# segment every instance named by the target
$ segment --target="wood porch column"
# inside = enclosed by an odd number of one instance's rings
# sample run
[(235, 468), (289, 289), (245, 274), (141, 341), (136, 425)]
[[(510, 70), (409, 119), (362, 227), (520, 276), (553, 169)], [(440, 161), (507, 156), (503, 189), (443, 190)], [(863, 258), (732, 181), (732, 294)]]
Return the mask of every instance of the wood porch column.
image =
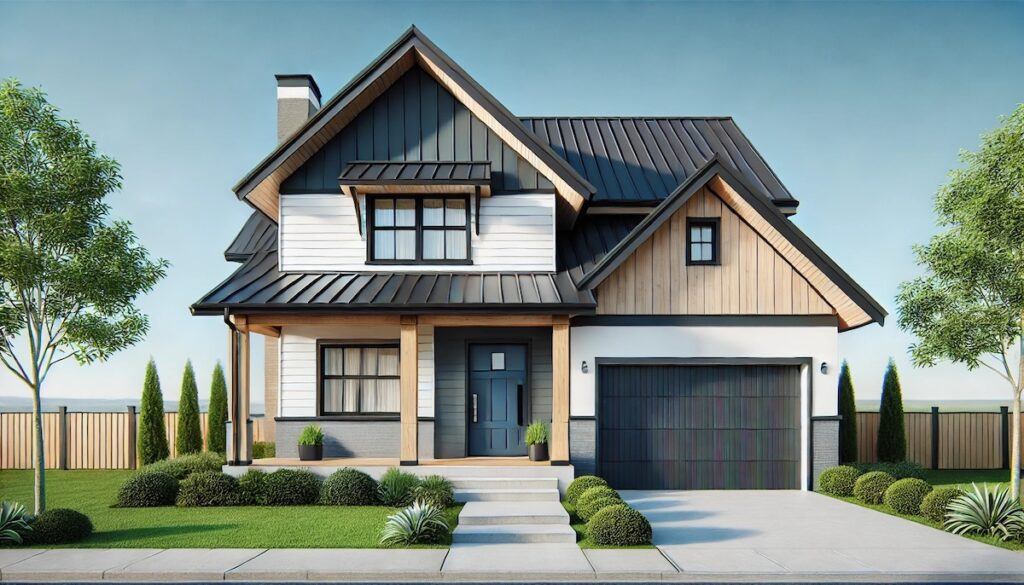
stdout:
[(238, 333), (229, 326), (228, 331), (228, 350), (227, 354), (228, 368), (228, 421), (230, 425), (230, 431), (227, 459), (227, 463), (233, 465), (237, 463), (239, 459), (237, 432), (239, 416), (238, 411), (239, 400)]
[(414, 315), (401, 317), (400, 346), (400, 426), (401, 430), (400, 451), (400, 465), (418, 465), (418, 318)]
[(244, 465), (251, 463), (251, 446), (248, 440), (248, 426), (250, 415), (250, 340), (246, 317), (239, 315), (232, 318), (236, 330), (229, 330), (229, 419), (231, 423), (231, 449), (227, 456), (229, 464)]
[(553, 465), (567, 465), (569, 461), (569, 327), (568, 318), (563, 316), (554, 317), (552, 325), (552, 406), (551, 449), (550, 457)]

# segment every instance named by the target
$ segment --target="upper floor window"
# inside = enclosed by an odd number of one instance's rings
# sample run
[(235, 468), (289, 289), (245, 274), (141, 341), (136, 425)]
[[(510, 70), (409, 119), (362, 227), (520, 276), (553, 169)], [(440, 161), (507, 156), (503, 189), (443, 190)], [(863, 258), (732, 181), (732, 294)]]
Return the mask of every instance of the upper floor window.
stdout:
[(720, 263), (719, 246), (719, 228), (720, 222), (719, 218), (687, 218), (687, 252), (686, 261), (687, 265), (715, 265)]
[(368, 258), (370, 262), (389, 263), (460, 264), (469, 263), (470, 253), (470, 223), (468, 217), (469, 197), (373, 197), (368, 200), (368, 213), (371, 223), (368, 227)]

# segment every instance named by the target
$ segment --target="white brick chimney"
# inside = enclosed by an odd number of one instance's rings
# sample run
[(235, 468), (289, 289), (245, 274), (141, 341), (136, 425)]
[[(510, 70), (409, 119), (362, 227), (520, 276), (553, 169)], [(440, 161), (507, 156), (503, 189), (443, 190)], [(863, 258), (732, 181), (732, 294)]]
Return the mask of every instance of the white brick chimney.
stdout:
[(318, 111), (321, 105), (321, 93), (313, 77), (307, 74), (279, 74), (275, 76), (277, 83), (277, 136), (279, 144), (290, 136), (304, 123)]

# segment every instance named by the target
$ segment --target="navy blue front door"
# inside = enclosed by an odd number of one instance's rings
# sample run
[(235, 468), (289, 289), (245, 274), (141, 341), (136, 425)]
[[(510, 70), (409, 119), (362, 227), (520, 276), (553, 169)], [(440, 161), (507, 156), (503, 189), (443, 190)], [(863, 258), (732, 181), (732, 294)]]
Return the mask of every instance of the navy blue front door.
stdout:
[(469, 419), (469, 456), (517, 456), (526, 454), (524, 431), (527, 389), (526, 384), (527, 377), (526, 346), (514, 344), (474, 344), (470, 346), (468, 411)]

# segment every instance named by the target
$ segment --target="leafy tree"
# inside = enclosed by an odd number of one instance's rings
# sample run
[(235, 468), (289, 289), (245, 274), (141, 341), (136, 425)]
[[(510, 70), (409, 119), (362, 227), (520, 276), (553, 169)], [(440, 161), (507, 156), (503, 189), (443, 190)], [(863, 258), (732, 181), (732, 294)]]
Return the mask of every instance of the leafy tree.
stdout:
[(1004, 380), (1012, 398), (1012, 426), (1010, 474), (1012, 494), (1020, 494), (1020, 419), (1021, 395), (1024, 388), (1024, 246), (1024, 105), (1020, 105), (997, 129), (983, 135), (978, 152), (961, 152), (962, 167), (951, 172), (949, 182), (939, 190), (935, 201), (939, 225), (945, 229), (924, 246), (914, 247), (919, 263), (928, 270), (925, 275), (902, 284), (896, 299), (899, 307), (899, 326), (918, 338), (909, 351), (916, 366), (932, 366), (940, 360), (963, 364), (970, 370), (987, 367)]
[(839, 425), (840, 452), (839, 454), (841, 463), (857, 462), (857, 415), (854, 389), (848, 363), (844, 360), (842, 364), (838, 383), (839, 399), (839, 413), (841, 417)]
[(148, 330), (148, 319), (134, 307), (139, 295), (149, 291), (166, 273), (167, 261), (150, 259), (147, 249), (138, 244), (129, 222), (111, 221), (105, 197), (122, 186), (119, 165), (112, 158), (99, 154), (95, 145), (76, 123), (62, 118), (40, 90), (23, 88), (15, 79), (0, 82), (0, 340), (0, 362), (27, 386), (32, 398), (35, 514), (45, 511), (45, 468), (40, 393), (52, 366), (71, 358), (81, 364), (105, 360), (113, 354), (140, 341)]
[(149, 464), (167, 458), (169, 453), (164, 414), (163, 398), (155, 362), (151, 358), (147, 365), (141, 404), (141, 410), (138, 428), (137, 446), (138, 456), (143, 465)]
[(193, 366), (189, 360), (186, 364), (183, 376), (178, 411), (176, 439), (176, 455), (182, 455), (201, 452), (203, 447), (198, 398), (198, 393)]
[(208, 424), (207, 449), (212, 452), (224, 453), (226, 449), (226, 423), (228, 419), (227, 408), (227, 394), (225, 377), (222, 367), (218, 361), (214, 369), (208, 411)]
[(894, 361), (890, 359), (884, 376), (880, 408), (878, 435), (876, 450), (878, 460), (886, 462), (899, 462), (905, 460), (906, 454), (906, 441), (903, 404), (900, 382)]

